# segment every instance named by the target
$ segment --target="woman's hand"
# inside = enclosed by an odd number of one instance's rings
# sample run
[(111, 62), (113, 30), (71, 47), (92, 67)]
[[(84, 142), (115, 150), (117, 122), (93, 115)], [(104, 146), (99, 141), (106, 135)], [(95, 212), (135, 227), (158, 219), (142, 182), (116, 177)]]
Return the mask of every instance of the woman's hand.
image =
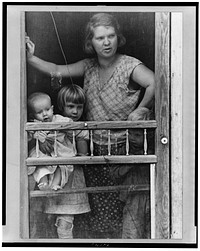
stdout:
[(132, 113), (130, 113), (127, 120), (131, 121), (144, 120), (145, 120), (146, 117), (150, 114), (150, 110), (148, 108), (144, 107), (140, 107), (136, 108)]
[(25, 38), (25, 39), (27, 51), (27, 57), (30, 58), (34, 55), (35, 49), (35, 45), (30, 39), (27, 35)]

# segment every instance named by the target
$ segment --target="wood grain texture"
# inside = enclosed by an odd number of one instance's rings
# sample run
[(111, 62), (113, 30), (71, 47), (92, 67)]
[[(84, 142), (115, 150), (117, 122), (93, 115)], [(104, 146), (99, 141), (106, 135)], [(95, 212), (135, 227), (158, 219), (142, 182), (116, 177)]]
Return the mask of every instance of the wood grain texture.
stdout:
[(171, 187), (171, 198), (172, 202), (171, 219), (171, 238), (175, 239), (179, 238), (180, 240), (182, 237), (182, 220), (183, 214), (182, 210), (183, 202), (183, 187), (182, 180), (183, 182), (182, 157), (182, 104), (183, 106), (182, 97), (182, 35), (182, 13), (172, 13), (171, 30), (171, 68), (171, 180), (172, 178)]
[(20, 153), (20, 234), (21, 238), (28, 238), (29, 236), (29, 210), (28, 187), (28, 179), (27, 175), (26, 158), (28, 156), (27, 149), (28, 149), (27, 144), (27, 134), (25, 130), (25, 126), (27, 119), (27, 114), (23, 111), (27, 111), (27, 107), (26, 106), (27, 102), (27, 98), (26, 93), (27, 93), (26, 72), (26, 57), (25, 53), (26, 53), (25, 45), (24, 40), (25, 42), (25, 16), (23, 11), (20, 18), (21, 28), (21, 68), (20, 77), (21, 81), (20, 100), (20, 109), (21, 113), (20, 118), (20, 140), (21, 138), (20, 146), (21, 144)]
[(39, 123), (34, 123), (28, 122), (26, 125), (26, 129), (27, 131), (48, 130), (79, 130), (77, 129), (85, 130), (106, 129), (116, 129), (145, 128), (156, 128), (158, 123), (154, 120), (148, 121), (98, 121), (74, 122), (67, 122), (69, 123), (63, 122), (55, 123), (51, 122)]
[(82, 164), (80, 165), (89, 164), (104, 164), (129, 163), (156, 163), (158, 158), (154, 155), (119, 155), (115, 156), (117, 155), (110, 156), (106, 155), (104, 156), (90, 156), (78, 157), (80, 156), (74, 157), (70, 157), (66, 158), (60, 157), (55, 158), (51, 157), (41, 158), (27, 158), (26, 163), (28, 165), (42, 165), (71, 164)]
[[(155, 234), (155, 238), (162, 239), (168, 239), (170, 235), (169, 216), (169, 151), (169, 101), (170, 79), (170, 13), (165, 13), (161, 12), (156, 14), (156, 31), (155, 64), (156, 86), (156, 97), (155, 99), (156, 103), (155, 108), (156, 120), (158, 124), (156, 131), (156, 153), (158, 160), (156, 167), (155, 174), (155, 221), (156, 227)], [(167, 137), (168, 143), (163, 145), (160, 140), (164, 137)]]

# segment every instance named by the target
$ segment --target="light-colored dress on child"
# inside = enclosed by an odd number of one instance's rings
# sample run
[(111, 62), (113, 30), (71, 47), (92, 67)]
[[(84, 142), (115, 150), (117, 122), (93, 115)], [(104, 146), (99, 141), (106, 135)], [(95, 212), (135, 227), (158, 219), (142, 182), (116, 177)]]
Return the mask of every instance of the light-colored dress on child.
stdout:
[[(46, 197), (43, 201), (42, 211), (46, 213), (53, 214), (78, 214), (88, 212), (91, 210), (89, 205), (87, 193), (72, 193), (70, 194), (64, 194), (51, 197)], [(86, 187), (85, 182), (82, 166), (80, 165), (59, 165), (61, 172), (62, 186), (63, 190), (74, 188), (82, 188)], [(73, 137), (72, 134), (72, 130), (67, 132), (57, 132), (56, 137), (56, 149), (57, 157), (70, 157), (75, 156), (75, 150), (72, 141)], [(36, 181), (43, 175), (53, 175), (58, 165), (49, 165), (41, 167), (31, 166), (28, 169), (28, 175), (34, 174), (33, 175)], [(89, 134), (87, 130), (76, 130), (75, 135), (76, 141), (81, 140), (89, 140)], [(54, 115), (52, 122), (72, 122), (72, 120), (66, 117), (59, 115)], [(39, 151), (39, 158), (46, 157), (50, 158), (55, 157), (55, 151), (51, 152), (51, 156), (48, 156)], [(52, 142), (55, 138), (55, 133), (49, 133), (47, 138)], [(36, 157), (36, 147), (34, 147), (29, 154), (30, 157)], [(38, 205), (38, 210), (41, 210)]]

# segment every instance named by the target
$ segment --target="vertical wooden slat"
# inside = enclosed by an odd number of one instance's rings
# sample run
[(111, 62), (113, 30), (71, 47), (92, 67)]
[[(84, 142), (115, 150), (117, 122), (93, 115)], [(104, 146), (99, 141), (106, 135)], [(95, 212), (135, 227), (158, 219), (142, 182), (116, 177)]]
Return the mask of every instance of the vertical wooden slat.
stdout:
[[(156, 202), (155, 207), (155, 221), (156, 227), (155, 234), (155, 238), (167, 239), (170, 235), (169, 217), (169, 103), (170, 77), (170, 13), (159, 12), (161, 13), (156, 13), (156, 18), (155, 23), (156, 27), (155, 40), (155, 64), (156, 86), (155, 110), (158, 126), (156, 130), (156, 154), (158, 158), (158, 162), (156, 166), (155, 175), (155, 198)], [(161, 138), (166, 137), (168, 143), (164, 144), (161, 143)]]
[(151, 239), (155, 239), (155, 164), (151, 164), (150, 167), (150, 193), (151, 215)]
[(147, 155), (147, 131), (148, 130), (144, 129), (144, 155)]
[(77, 155), (76, 142), (75, 134), (75, 130), (73, 130), (73, 146), (75, 155)]
[(36, 135), (36, 157), (39, 158), (39, 134), (37, 130)]
[(110, 157), (111, 153), (111, 133), (109, 129), (108, 131), (108, 154)]
[(171, 180), (172, 178), (171, 187), (171, 198), (172, 204), (171, 209), (171, 238), (182, 238), (182, 199), (183, 195), (182, 194), (183, 190), (182, 185), (183, 174), (182, 167), (182, 13), (172, 13), (171, 20)]
[(21, 81), (20, 92), (20, 109), (21, 113), (20, 118), (20, 153), (20, 204), (20, 237), (23, 238), (29, 238), (29, 205), (28, 186), (28, 182), (27, 169), (25, 161), (28, 155), (27, 152), (27, 134), (25, 130), (25, 124), (27, 121), (27, 113), (26, 115), (27, 108), (26, 103), (27, 105), (27, 97), (26, 74), (26, 63), (25, 36), (25, 13), (23, 12), (22, 11), (20, 19), (21, 29), (21, 54), (20, 52), (21, 58), (20, 81)]
[[(57, 154), (57, 131), (55, 131), (54, 134), (54, 149), (55, 157), (59, 156)], [(76, 148), (74, 141), (75, 141), (74, 138), (74, 131), (73, 134), (73, 142), (75, 150)]]
[(129, 131), (127, 128), (126, 133), (126, 155), (129, 155)]
[(94, 149), (93, 140), (93, 132), (94, 131), (90, 130), (90, 148), (91, 156), (95, 155), (93, 153)]

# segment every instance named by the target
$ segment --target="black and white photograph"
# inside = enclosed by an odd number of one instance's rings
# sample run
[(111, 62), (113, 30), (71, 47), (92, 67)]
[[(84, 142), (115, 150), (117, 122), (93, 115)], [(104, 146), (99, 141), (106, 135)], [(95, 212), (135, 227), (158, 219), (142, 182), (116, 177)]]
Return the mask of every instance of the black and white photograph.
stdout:
[(2, 240), (3, 246), (39, 244), (50, 246), (127, 247), (153, 247), (159, 245), (197, 247), (197, 203), (196, 136), (197, 83), (198, 37), (197, 31), (198, 3), (157, 5), (153, 4), (116, 3), (110, 4), (105, 3), (101, 5), (56, 3), (52, 4), (26, 3), (4, 4), (4, 14), (3, 69), (3, 104), (4, 110), (3, 155), (3, 212)]

